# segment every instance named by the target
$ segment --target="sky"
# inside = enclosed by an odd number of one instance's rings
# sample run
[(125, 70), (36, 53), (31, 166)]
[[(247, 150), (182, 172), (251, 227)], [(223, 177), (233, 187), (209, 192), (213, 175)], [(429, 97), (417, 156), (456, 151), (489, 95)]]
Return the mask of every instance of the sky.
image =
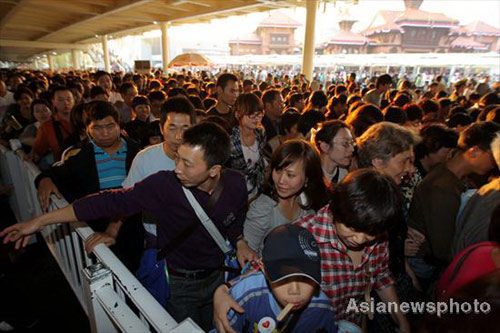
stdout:
[[(210, 24), (191, 24), (172, 27), (169, 31), (170, 42), (175, 50), (184, 47), (211, 47), (228, 48), (228, 41), (238, 36), (254, 32), (258, 24), (270, 14), (266, 13), (256, 13), (224, 19), (212, 20)], [(362, 31), (368, 26), (378, 10), (404, 10), (404, 0), (360, 0), (358, 5), (347, 4), (338, 0), (335, 6), (331, 3), (321, 4), (317, 13), (316, 42), (327, 40), (329, 35), (338, 29), (338, 22), (341, 17), (348, 16), (359, 21), (353, 26), (353, 31)], [(425, 0), (419, 9), (426, 11), (443, 13), (452, 18), (459, 20), (460, 24), (468, 24), (478, 19), (496, 27), (500, 27), (500, 0)], [(306, 10), (301, 7), (286, 9), (279, 9), (285, 14), (305, 25)], [(302, 41), (304, 37), (304, 27), (296, 30), (296, 41)], [(150, 36), (160, 35), (159, 31), (149, 32)], [(200, 35), (200, 31), (205, 32)]]

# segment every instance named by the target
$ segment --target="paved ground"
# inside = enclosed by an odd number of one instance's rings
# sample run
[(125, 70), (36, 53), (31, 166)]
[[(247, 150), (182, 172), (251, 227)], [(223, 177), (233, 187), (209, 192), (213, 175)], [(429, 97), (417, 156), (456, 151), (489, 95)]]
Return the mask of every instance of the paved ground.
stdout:
[[(16, 327), (15, 332), (90, 332), (89, 325), (87, 317), (61, 271), (43, 241), (32, 245), (23, 251), (14, 251), (11, 245), (0, 245), (0, 322), (5, 321)], [(0, 230), (15, 220), (4, 197), (0, 197)]]

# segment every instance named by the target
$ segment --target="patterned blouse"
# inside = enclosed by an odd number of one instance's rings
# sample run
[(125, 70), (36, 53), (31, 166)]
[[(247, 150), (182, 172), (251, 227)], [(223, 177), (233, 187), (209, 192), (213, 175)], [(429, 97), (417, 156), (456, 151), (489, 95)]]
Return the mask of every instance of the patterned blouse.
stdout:
[(247, 192), (251, 193), (255, 190), (259, 190), (264, 183), (265, 179), (265, 172), (264, 149), (266, 142), (266, 137), (263, 129), (256, 129), (255, 131), (259, 156), (259, 160), (253, 166), (249, 166), (249, 164), (244, 157), (241, 138), (241, 134), (239, 126), (234, 126), (231, 138), (231, 151), (229, 160), (227, 164), (228, 167), (241, 172), (245, 175), (247, 182), (251, 184), (252, 188)]

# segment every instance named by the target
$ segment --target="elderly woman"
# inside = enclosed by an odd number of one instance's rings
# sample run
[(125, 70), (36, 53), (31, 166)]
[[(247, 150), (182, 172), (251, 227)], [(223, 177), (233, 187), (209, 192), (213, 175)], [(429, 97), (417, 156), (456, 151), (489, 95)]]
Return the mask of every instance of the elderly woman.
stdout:
[[(413, 148), (419, 141), (419, 137), (410, 130), (397, 124), (386, 122), (380, 122), (372, 126), (357, 139), (357, 143), (360, 167), (372, 168), (392, 178), (397, 185), (401, 185), (402, 181), (414, 172), (414, 157)], [(409, 232), (403, 213), (399, 222), (394, 228), (388, 231), (390, 257), (389, 262), (389, 267), (396, 280), (396, 287), (398, 295), (401, 301), (419, 301), (421, 296), (418, 292), (421, 288), (416, 277), (405, 256), (411, 250), (411, 246), (418, 246), (418, 244), (411, 244), (405, 241)], [(377, 316), (377, 324), (380, 329), (391, 322), (389, 316)], [(415, 235), (415, 239), (423, 237), (423, 235)]]
[(281, 145), (273, 154), (270, 164), (271, 172), (263, 188), (263, 192), (251, 204), (244, 225), (244, 237), (251, 249), (260, 253), (262, 249), (264, 238), (272, 229), (283, 224), (290, 223), (316, 211), (325, 205), (329, 198), (328, 191), (321, 170), (321, 161), (317, 150), (309, 143), (304, 140), (289, 140)]
[(231, 152), (227, 167), (240, 171), (245, 175), (249, 197), (256, 195), (263, 184), (265, 179), (265, 171), (264, 150), (266, 143), (266, 136), (261, 122), (264, 115), (263, 105), (261, 99), (252, 93), (248, 93), (239, 95), (234, 106), (234, 110), (238, 123), (233, 129), (231, 136)]

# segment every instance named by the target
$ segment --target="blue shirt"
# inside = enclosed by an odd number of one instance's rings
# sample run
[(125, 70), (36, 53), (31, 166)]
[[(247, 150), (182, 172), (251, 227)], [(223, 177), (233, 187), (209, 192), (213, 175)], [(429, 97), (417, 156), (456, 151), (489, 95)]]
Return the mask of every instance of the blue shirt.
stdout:
[[(254, 333), (261, 332), (278, 332), (282, 331), (293, 332), (335, 332), (337, 330), (334, 319), (334, 311), (330, 300), (324, 293), (320, 291), (318, 296), (313, 296), (307, 307), (299, 312), (294, 313), (290, 312), (280, 325), (280, 328), (276, 319), (281, 311), (277, 301), (269, 288), (265, 277), (262, 272), (255, 272), (248, 275), (237, 278), (230, 290), (231, 295), (239, 305), (243, 307), (245, 311), (242, 315), (231, 310), (228, 315), (229, 322), (234, 329), (239, 332), (250, 332)], [(295, 320), (296, 324), (292, 324)], [(282, 326), (288, 324), (286, 327)]]
[(127, 146), (126, 141), (121, 138), (122, 144), (118, 151), (112, 156), (107, 153), (101, 148), (99, 147), (92, 141), (96, 163), (100, 187), (101, 190), (106, 189), (120, 188), (126, 176), (126, 168)]

